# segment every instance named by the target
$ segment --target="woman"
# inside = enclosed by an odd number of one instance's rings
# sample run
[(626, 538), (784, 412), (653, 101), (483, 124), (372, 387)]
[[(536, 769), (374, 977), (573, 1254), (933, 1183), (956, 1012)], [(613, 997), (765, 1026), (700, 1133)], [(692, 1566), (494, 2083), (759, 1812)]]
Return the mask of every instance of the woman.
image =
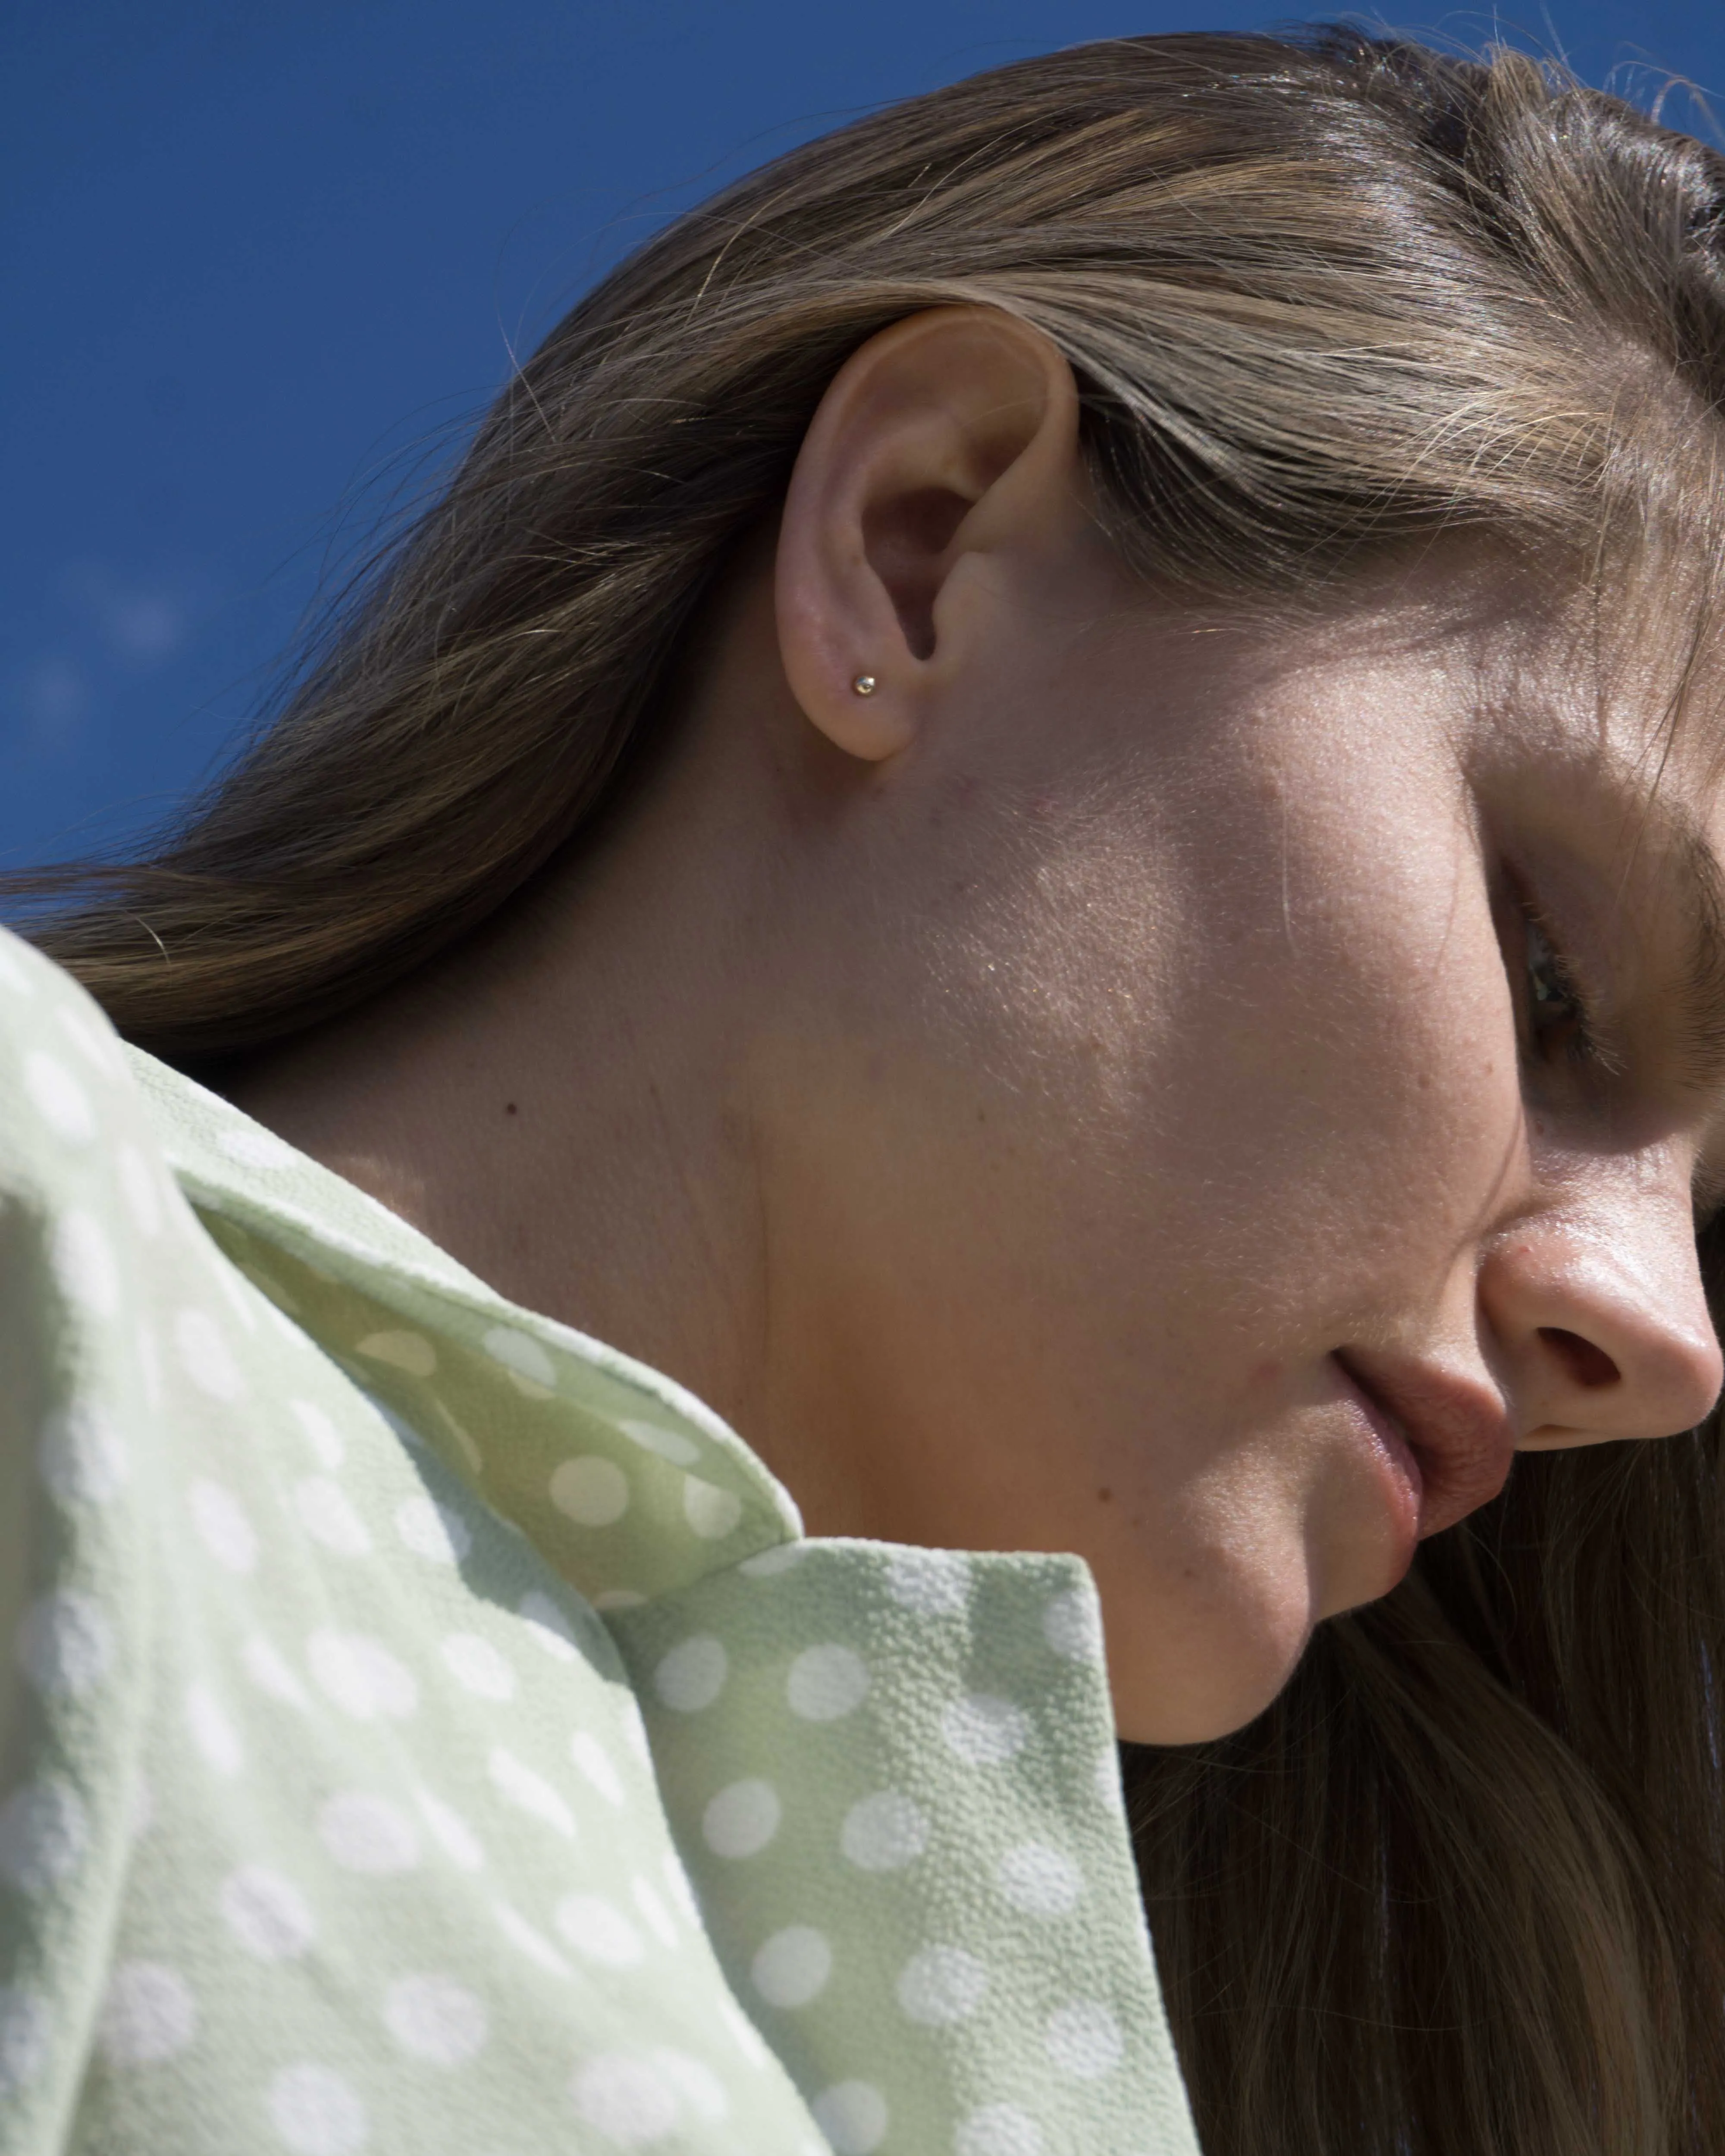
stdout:
[(1718, 1672), (1725, 1635), (1714, 1404), (1721, 1374), (1696, 1237), (1716, 1190), (1723, 953), (1715, 592), (1725, 343), (1725, 165), (1699, 146), (1511, 55), (1477, 66), (1343, 32), (1096, 45), (982, 75), (796, 151), (655, 239), (572, 312), (499, 402), (442, 499), (382, 563), (256, 745), (151, 859), (13, 889), (69, 899), (5, 957), (7, 1708), (0, 2148), (1069, 2152), (1692, 2152), (1725, 2146)]

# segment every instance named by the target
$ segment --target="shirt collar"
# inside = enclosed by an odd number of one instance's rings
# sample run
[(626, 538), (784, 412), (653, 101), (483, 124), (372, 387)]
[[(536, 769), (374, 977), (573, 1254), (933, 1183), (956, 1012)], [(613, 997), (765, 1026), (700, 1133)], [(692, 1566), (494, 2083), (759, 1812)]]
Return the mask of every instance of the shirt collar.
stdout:
[(506, 1301), (403, 1219), (203, 1087), (141, 1050), (126, 1050), (164, 1155), (184, 1192), (222, 1249), (288, 1318), (349, 1373), (413, 1441), (430, 1444), (496, 1512), (513, 1522), (597, 1607), (621, 1607), (665, 1595), (802, 1535), (802, 1522), (791, 1496), (722, 1419), (666, 1376), (573, 1329)]

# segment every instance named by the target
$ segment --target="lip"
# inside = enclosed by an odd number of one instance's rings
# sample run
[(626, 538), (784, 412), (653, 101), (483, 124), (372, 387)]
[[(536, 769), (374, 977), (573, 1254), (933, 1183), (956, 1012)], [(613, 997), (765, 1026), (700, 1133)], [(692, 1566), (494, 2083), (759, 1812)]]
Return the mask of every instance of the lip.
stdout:
[(1416, 1466), (1420, 1481), (1418, 1535), (1422, 1539), (1447, 1528), (1499, 1494), (1508, 1477), (1515, 1452), (1515, 1431), (1500, 1399), (1491, 1388), (1425, 1363), (1348, 1348), (1336, 1351), (1333, 1358), (1373, 1422), (1374, 1430), (1393, 1453), (1404, 1449)]

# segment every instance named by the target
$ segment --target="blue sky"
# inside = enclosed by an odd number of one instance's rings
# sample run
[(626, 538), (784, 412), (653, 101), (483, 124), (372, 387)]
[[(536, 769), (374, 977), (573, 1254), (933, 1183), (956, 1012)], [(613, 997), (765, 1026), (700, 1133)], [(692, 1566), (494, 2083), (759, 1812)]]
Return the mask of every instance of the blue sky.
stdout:
[[(392, 497), (444, 457), (509, 367), (574, 295), (659, 222), (736, 172), (859, 110), (1023, 54), (1089, 38), (1200, 27), (1250, 28), (1336, 12), (1328, 8), (1091, 0), (16, 0), (0, 38), (0, 213), (11, 323), (0, 357), (0, 865), (18, 865), (131, 842), (232, 748), (320, 583)], [(1670, 69), (1725, 93), (1725, 4), (1717, 0), (1553, 0), (1497, 19), (1563, 52), (1586, 79)], [(1490, 14), (1461, 11), (1386, 19), (1465, 40), (1491, 34)]]

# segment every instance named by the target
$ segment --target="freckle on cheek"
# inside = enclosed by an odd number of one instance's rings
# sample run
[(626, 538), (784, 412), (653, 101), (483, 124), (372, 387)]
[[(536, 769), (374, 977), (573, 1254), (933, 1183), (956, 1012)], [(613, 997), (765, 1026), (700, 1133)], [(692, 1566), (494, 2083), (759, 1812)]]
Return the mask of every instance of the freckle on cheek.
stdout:
[(1104, 1503), (1111, 1502), (1113, 1493), (1110, 1487), (1103, 1486), (1098, 1489), (1096, 1495), (1099, 1502)]

